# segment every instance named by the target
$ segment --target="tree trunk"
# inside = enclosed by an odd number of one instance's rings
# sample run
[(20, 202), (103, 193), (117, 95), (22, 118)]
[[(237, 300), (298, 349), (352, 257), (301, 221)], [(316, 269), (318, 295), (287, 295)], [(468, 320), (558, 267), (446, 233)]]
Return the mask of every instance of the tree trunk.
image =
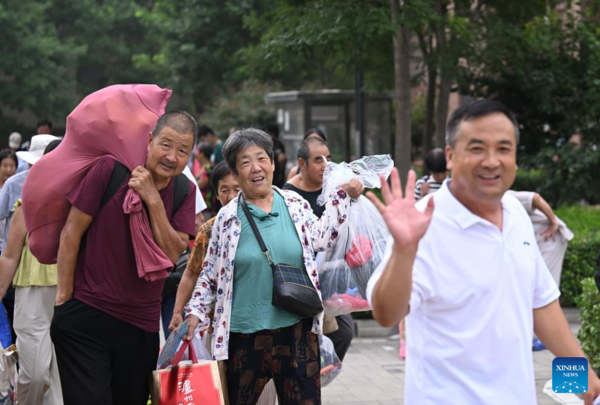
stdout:
[(439, 147), (443, 148), (445, 145), (445, 138), (447, 118), (452, 81), (452, 77), (442, 71), (438, 97), (438, 101), (436, 115), (436, 126), (435, 147)]
[(435, 109), (437, 78), (437, 70), (435, 66), (427, 66), (428, 74), (425, 117), (422, 147), (423, 156), (433, 148), (434, 123)]
[(440, 82), (436, 115), (436, 134), (434, 142), (435, 147), (445, 147), (445, 134), (450, 94), (452, 82), (452, 76), (449, 71), (448, 41), (446, 35), (446, 29), (445, 20), (447, 16), (447, 0), (436, 0), (436, 11), (440, 20), (436, 27), (436, 34), (437, 46), (440, 64)]
[(393, 39), (394, 55), (395, 99), (395, 120), (396, 134), (395, 151), (394, 155), (396, 166), (398, 167), (403, 184), (406, 184), (407, 173), (411, 166), (411, 104), (410, 63), (409, 34), (407, 27), (398, 23), (401, 7), (398, 0), (390, 0), (392, 20), (397, 26)]

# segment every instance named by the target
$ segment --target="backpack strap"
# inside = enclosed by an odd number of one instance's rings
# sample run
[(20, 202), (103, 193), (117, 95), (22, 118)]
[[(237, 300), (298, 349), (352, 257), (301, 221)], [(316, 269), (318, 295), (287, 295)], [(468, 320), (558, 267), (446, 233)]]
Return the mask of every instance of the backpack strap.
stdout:
[(118, 161), (115, 161), (115, 165), (112, 172), (109, 182), (101, 201), (100, 208), (101, 209), (112, 199), (120, 188), (125, 178), (130, 172), (128, 168)]
[(173, 200), (172, 215), (173, 217), (183, 203), (189, 191), (190, 182), (185, 174), (182, 173), (175, 177), (173, 193)]

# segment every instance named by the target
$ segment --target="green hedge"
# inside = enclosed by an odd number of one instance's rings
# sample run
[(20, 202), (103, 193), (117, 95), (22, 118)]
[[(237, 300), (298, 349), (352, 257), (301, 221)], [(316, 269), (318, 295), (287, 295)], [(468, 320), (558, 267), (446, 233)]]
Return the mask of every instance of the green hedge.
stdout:
[(600, 321), (600, 294), (599, 294), (593, 278), (587, 278), (582, 281), (582, 293), (577, 300), (577, 304), (581, 311), (581, 319), (582, 325), (578, 335), (582, 349), (588, 358), (592, 367), (597, 371), (600, 367), (600, 340), (598, 336)]
[(583, 279), (594, 276), (596, 267), (595, 260), (600, 248), (600, 210), (594, 207), (572, 206), (558, 208), (555, 212), (557, 216), (563, 220), (575, 235), (572, 241), (569, 242), (565, 256), (561, 279), (561, 304), (564, 306), (572, 306), (576, 305), (576, 300), (582, 291), (581, 283)]

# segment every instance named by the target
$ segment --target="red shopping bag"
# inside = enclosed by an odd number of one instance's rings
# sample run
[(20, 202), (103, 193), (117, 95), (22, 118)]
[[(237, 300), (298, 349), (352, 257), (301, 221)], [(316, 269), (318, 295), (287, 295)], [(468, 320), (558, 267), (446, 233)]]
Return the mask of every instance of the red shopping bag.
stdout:
[[(216, 361), (203, 361), (199, 364), (192, 344), (186, 340), (181, 346), (174, 359), (172, 368), (153, 371), (152, 394), (152, 405), (224, 405), (223, 396), (217, 363)], [(187, 348), (189, 350), (192, 364), (180, 365), (179, 364)]]

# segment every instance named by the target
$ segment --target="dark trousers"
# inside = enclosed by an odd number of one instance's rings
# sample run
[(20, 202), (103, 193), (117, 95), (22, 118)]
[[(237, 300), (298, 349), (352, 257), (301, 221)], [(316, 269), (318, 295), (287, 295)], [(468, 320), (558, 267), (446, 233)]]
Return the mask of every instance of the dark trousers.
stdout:
[(341, 361), (343, 361), (346, 353), (349, 348), (354, 335), (354, 323), (351, 314), (342, 315), (336, 316), (336, 320), (338, 325), (338, 330), (334, 332), (325, 335), (333, 342), (336, 353)]
[(227, 380), (230, 405), (255, 405), (269, 379), (274, 379), (275, 386), (280, 405), (321, 405), (320, 382), (320, 357), (318, 337), (311, 332), (312, 324), (312, 319), (304, 319), (296, 324), (285, 328), (257, 332), (252, 334), (231, 333), (229, 343), (229, 359), (227, 363)]
[(147, 332), (125, 322), (119, 320), (76, 299), (73, 299), (55, 308), (54, 315), (51, 326), (51, 338), (54, 343), (65, 405), (110, 405), (146, 405), (149, 397), (149, 378), (156, 365), (159, 349), (159, 332)]
[(9, 322), (11, 334), (12, 342), (16, 344), (16, 335), (13, 324), (14, 324), (14, 317), (15, 295), (15, 289), (11, 284), (7, 290), (6, 295), (3, 299), (2, 302), (6, 310)]

